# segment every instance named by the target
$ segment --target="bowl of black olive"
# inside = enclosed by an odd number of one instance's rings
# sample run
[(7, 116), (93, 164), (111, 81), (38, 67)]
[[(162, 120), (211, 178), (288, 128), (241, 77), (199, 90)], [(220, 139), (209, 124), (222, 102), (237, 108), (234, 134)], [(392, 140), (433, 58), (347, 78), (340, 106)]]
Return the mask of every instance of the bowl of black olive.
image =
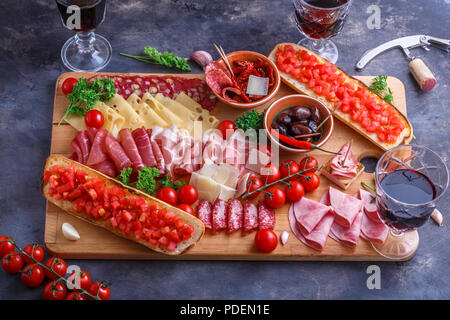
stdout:
[[(296, 153), (304, 153), (311, 150), (307, 148), (299, 148), (303, 145), (302, 141), (311, 143), (319, 147), (325, 144), (333, 132), (334, 126), (334, 119), (329, 109), (320, 101), (310, 96), (296, 94), (283, 97), (273, 102), (265, 112), (264, 127), (271, 141), (279, 146), (283, 150)], [(280, 140), (272, 134), (272, 129), (277, 130)]]

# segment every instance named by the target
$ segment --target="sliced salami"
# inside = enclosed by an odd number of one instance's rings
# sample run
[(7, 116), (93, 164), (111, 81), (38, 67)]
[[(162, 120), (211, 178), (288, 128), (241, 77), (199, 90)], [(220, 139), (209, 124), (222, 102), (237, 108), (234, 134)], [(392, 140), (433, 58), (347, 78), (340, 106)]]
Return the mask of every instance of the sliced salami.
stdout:
[(212, 206), (210, 202), (206, 200), (200, 200), (197, 209), (198, 218), (201, 220), (207, 229), (212, 229)]
[(232, 233), (242, 228), (243, 224), (243, 218), (244, 216), (243, 207), (240, 201), (236, 199), (230, 199), (227, 204), (228, 227), (227, 231), (228, 233)]
[(259, 229), (273, 229), (275, 226), (275, 213), (273, 209), (268, 206), (267, 205), (262, 199), (258, 203), (258, 219)]
[(90, 150), (89, 156), (86, 163), (89, 166), (99, 164), (107, 160), (107, 156), (105, 152), (104, 151), (104, 141), (107, 134), (107, 131), (103, 129), (99, 129), (96, 133), (94, 138), (92, 142), (92, 146)]
[(247, 234), (258, 228), (258, 212), (257, 208), (254, 204), (247, 200), (245, 200), (244, 203), (243, 207), (244, 215), (244, 233)]
[(217, 233), (227, 228), (227, 209), (226, 202), (222, 200), (218, 199), (214, 202), (212, 212), (212, 223), (213, 231)]

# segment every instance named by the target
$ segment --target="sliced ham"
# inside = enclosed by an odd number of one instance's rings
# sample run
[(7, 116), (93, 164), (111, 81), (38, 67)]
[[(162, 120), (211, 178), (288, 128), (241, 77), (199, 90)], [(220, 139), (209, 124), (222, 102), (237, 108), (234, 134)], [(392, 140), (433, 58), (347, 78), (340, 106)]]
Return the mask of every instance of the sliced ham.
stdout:
[(153, 152), (151, 143), (150, 138), (144, 127), (136, 129), (132, 132), (132, 135), (141, 157), (144, 165), (150, 168), (157, 167), (157, 162)]
[(335, 222), (333, 223), (329, 234), (332, 238), (340, 243), (345, 245), (349, 247), (354, 247), (357, 245), (361, 230), (361, 226), (364, 213), (360, 211), (354, 220), (351, 226), (348, 228), (343, 227)]
[(376, 201), (373, 201), (374, 198), (371, 193), (363, 189), (360, 189), (357, 197), (363, 201), (364, 211), (367, 216), (375, 222), (378, 223), (382, 223), (381, 219), (379, 217), (377, 209)]
[(329, 190), (329, 194), (331, 206), (335, 214), (336, 223), (337, 223), (344, 227), (349, 228), (360, 211), (362, 209), (363, 203), (362, 201), (350, 195), (344, 193), (330, 186)]
[(135, 172), (136, 172), (140, 170), (144, 167), (144, 164), (140, 155), (136, 144), (134, 140), (131, 132), (129, 128), (125, 128), (119, 131), (120, 142), (126, 154), (129, 158), (131, 160), (132, 166)]
[(212, 207), (210, 202), (206, 200), (200, 200), (197, 209), (198, 218), (202, 221), (207, 229), (212, 229)]
[(303, 234), (298, 225), (295, 215), (294, 211), (294, 207), (295, 206), (291, 205), (289, 211), (289, 223), (291, 228), (293, 232), (297, 237), (300, 240), (306, 245), (316, 250), (320, 251), (324, 249), (332, 223), (333, 224), (334, 219), (334, 213), (330, 210), (320, 221), (312, 231), (308, 234)]
[[(333, 158), (330, 164), (331, 170), (331, 174), (336, 177), (341, 178), (352, 178), (356, 176), (358, 172), (357, 169), (358, 163), (355, 159), (350, 149), (350, 143), (345, 143), (339, 151), (337, 155)], [(344, 166), (343, 163), (344, 158), (345, 159)], [(346, 155), (348, 151), (348, 155)]]
[(111, 160), (108, 159), (100, 163), (93, 165), (90, 166), (91, 168), (101, 172), (104, 173), (104, 174), (114, 178), (115, 177), (118, 175), (114, 164)]
[(227, 204), (227, 217), (228, 215), (227, 231), (228, 233), (232, 233), (242, 228), (244, 216), (243, 207), (240, 201), (236, 199), (230, 199)]
[(103, 129), (100, 129), (95, 131), (96, 133), (94, 138), (92, 141), (92, 146), (90, 150), (89, 156), (86, 163), (88, 166), (92, 166), (103, 162), (108, 159), (108, 158), (104, 150), (104, 141), (107, 134), (107, 131)]
[(274, 229), (275, 225), (275, 213), (273, 209), (268, 206), (267, 205), (263, 200), (259, 200), (257, 208), (258, 208), (258, 226), (260, 230), (263, 229)]
[(119, 173), (125, 168), (131, 167), (132, 165), (131, 161), (120, 144), (112, 135), (108, 133), (105, 138), (105, 150), (110, 159), (112, 160), (116, 168)]
[(375, 222), (369, 218), (367, 214), (362, 214), (361, 236), (365, 239), (373, 243), (378, 244), (383, 244), (387, 236), (389, 231), (388, 227), (384, 224)]
[(247, 200), (245, 200), (244, 203), (243, 207), (244, 217), (244, 233), (247, 234), (258, 228), (258, 212), (257, 208), (254, 204)]
[(222, 147), (223, 149), (224, 141), (222, 135), (218, 130), (207, 130), (203, 135), (203, 148), (202, 157), (203, 163), (208, 164), (217, 164), (221, 162), (223, 158), (223, 152)]
[(323, 218), (331, 209), (329, 206), (304, 197), (302, 199), (294, 202), (290, 205), (293, 209), (298, 226), (301, 230), (303, 234), (308, 234), (314, 230), (314, 229)]
[(81, 163), (86, 164), (88, 158), (91, 145), (90, 144), (89, 137), (86, 130), (82, 131), (79, 131), (76, 136), (75, 139), (77, 142), (79, 147), (80, 147), (82, 155), (81, 159), (82, 159)]

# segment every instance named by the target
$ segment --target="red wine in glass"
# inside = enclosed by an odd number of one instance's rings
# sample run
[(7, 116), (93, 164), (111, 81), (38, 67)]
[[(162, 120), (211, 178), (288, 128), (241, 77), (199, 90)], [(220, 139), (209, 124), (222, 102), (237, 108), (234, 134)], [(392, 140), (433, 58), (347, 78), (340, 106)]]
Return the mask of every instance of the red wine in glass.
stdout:
[[(429, 218), (434, 208), (425, 206), (420, 206), (416, 209), (410, 206), (407, 208), (403, 208), (394, 204), (396, 200), (410, 205), (419, 204), (423, 204), (431, 201), (435, 198), (437, 193), (433, 182), (424, 174), (416, 170), (408, 169), (400, 169), (391, 172), (384, 176), (380, 183), (383, 190), (389, 197), (383, 197), (377, 199), (380, 218), (391, 228), (404, 231), (413, 229), (422, 226)], [(393, 202), (390, 198), (394, 199)]]
[(67, 21), (72, 14), (67, 10), (69, 6), (74, 5), (78, 6), (80, 9), (80, 28), (71, 29), (78, 32), (87, 32), (96, 29), (96, 27), (102, 23), (104, 18), (105, 12), (105, 8), (106, 0), (77, 0), (71, 1), (57, 0), (57, 5), (64, 25), (67, 27)]

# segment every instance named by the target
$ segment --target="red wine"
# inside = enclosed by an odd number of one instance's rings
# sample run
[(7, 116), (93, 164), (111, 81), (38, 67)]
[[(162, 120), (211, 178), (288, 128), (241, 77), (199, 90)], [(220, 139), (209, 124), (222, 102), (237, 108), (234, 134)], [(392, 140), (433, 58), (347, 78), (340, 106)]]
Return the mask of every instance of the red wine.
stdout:
[[(404, 169), (400, 169), (387, 174), (380, 182), (383, 191), (392, 198), (403, 203), (410, 204), (423, 204), (433, 200), (436, 196), (436, 190), (434, 185), (430, 179), (424, 174), (416, 170)], [(419, 206), (415, 207), (411, 206), (402, 206), (386, 197), (377, 197), (377, 202), (380, 216), (387, 225), (399, 230), (406, 230), (418, 227), (424, 224), (428, 219), (434, 209), (432, 206)]]
[(296, 20), (298, 28), (306, 35), (310, 38), (315, 39), (326, 39), (335, 36), (343, 27), (346, 15), (345, 12), (348, 6), (341, 6), (349, 1), (347, 0), (304, 0), (304, 2), (315, 7), (310, 7), (306, 5), (301, 6), (297, 9), (295, 11)]
[(106, 0), (56, 0), (57, 5), (60, 12), (63, 22), (67, 27), (67, 22), (70, 16), (75, 12), (67, 13), (67, 8), (72, 5), (80, 6), (80, 28), (71, 29), (78, 32), (86, 32), (94, 30), (99, 25), (103, 22), (105, 12), (105, 8)]

